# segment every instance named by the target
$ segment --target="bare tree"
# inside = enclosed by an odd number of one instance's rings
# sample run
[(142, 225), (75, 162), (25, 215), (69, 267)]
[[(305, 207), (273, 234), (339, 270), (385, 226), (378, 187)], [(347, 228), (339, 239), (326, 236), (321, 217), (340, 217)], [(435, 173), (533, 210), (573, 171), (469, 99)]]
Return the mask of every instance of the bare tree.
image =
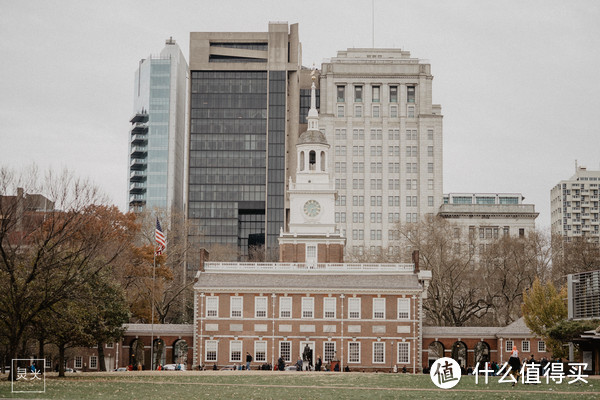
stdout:
[(569, 274), (596, 270), (600, 269), (600, 244), (594, 240), (598, 238), (578, 237), (572, 237), (569, 242), (563, 237), (555, 234), (552, 238), (552, 278), (554, 283), (560, 287), (566, 283), (566, 276)]

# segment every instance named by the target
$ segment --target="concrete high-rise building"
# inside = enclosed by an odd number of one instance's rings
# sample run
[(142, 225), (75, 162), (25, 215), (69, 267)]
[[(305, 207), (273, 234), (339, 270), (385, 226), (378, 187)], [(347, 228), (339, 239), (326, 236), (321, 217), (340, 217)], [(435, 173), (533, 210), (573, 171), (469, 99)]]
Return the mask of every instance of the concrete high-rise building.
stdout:
[(269, 23), (268, 32), (192, 32), (190, 39), (190, 70), (191, 74), (188, 203), (187, 215), (191, 226), (190, 245), (210, 247), (215, 244), (237, 247), (243, 256), (247, 254), (249, 245), (264, 245), (276, 250), (280, 229), (285, 228), (286, 214), (286, 180), (288, 173), (287, 146), (294, 145), (299, 133), (301, 52), (298, 34), (298, 24)]
[(184, 203), (185, 145), (186, 131), (186, 96), (188, 65), (179, 47), (173, 39), (168, 39), (165, 46), (158, 56), (150, 56), (146, 59), (142, 59), (135, 74), (134, 91), (134, 115), (130, 121), (132, 125), (130, 140), (129, 187), (129, 211), (139, 212), (156, 208), (182, 214)]
[(364, 252), (378, 253), (396, 240), (397, 222), (416, 222), (423, 216), (436, 214), (442, 202), (442, 123), (441, 106), (432, 104), (432, 79), (430, 64), (426, 61), (412, 58), (409, 52), (398, 49), (347, 49), (322, 65), (320, 84), (320, 123), (332, 148), (330, 163), (338, 193), (336, 202), (335, 221), (339, 230), (347, 236), (347, 250), (360, 254)]
[(598, 243), (600, 238), (600, 171), (588, 170), (584, 167), (576, 167), (576, 173), (570, 179), (561, 181), (551, 189), (551, 227), (553, 233), (561, 235), (569, 242), (575, 237), (588, 237), (594, 242)]

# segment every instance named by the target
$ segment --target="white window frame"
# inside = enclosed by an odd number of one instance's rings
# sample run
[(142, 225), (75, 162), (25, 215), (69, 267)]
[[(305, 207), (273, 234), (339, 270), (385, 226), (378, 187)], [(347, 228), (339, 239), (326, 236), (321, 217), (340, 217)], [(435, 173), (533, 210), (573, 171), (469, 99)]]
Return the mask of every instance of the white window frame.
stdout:
[(539, 341), (538, 342), (538, 352), (546, 352), (546, 345), (545, 341), (541, 340)]
[(338, 104), (337, 109), (337, 117), (342, 118), (345, 116), (344, 107), (344, 105), (342, 105)]
[[(280, 297), (279, 302), (279, 318), (291, 319), (292, 317), (292, 297)], [(284, 315), (285, 312), (289, 312), (289, 315)]]
[(95, 355), (93, 355), (89, 357), (89, 364), (88, 364), (90, 369), (98, 369), (98, 357)]
[(522, 349), (520, 350), (524, 353), (529, 353), (531, 348), (531, 344), (529, 340), (523, 340), (521, 344)]
[(506, 340), (505, 343), (505, 352), (512, 352), (512, 348), (514, 345), (514, 341), (512, 340)]
[(82, 369), (83, 365), (83, 356), (76, 356), (74, 360), (74, 369)]
[(398, 360), (398, 364), (410, 364), (410, 342), (398, 342), (397, 353)]
[[(279, 344), (279, 353), (280, 357), (285, 361), (283, 362), (291, 362), (292, 360), (292, 356), (291, 349), (292, 351), (291, 342), (289, 341), (280, 341)], [(287, 344), (288, 350), (288, 358), (284, 357), (284, 353), (283, 355), (282, 348), (283, 344)]]
[(255, 298), (255, 318), (267, 318), (268, 304), (268, 298), (265, 296), (258, 296), (256, 297)]
[(207, 296), (206, 299), (206, 316), (207, 318), (214, 317), (218, 317), (219, 300), (219, 296)]
[(400, 320), (410, 320), (410, 316), (411, 300), (410, 298), (398, 298), (397, 303), (397, 318)]
[(381, 118), (381, 111), (379, 103), (378, 105), (373, 105), (372, 108), (372, 117), (375, 118)]
[(306, 319), (310, 319), (314, 318), (314, 297), (302, 297), (301, 306), (301, 318)]
[[(243, 318), (243, 296), (231, 296), (230, 299), (230, 318), (240, 319)], [(239, 303), (239, 308), (237, 305), (238, 301)], [(235, 309), (234, 310), (234, 305), (236, 305)], [(236, 313), (234, 316), (234, 312)], [(239, 313), (239, 315), (236, 314)]]
[(110, 342), (112, 343), (106, 343), (106, 346), (104, 346), (108, 349), (109, 348), (113, 349), (111, 348), (114, 348), (114, 342)]
[[(386, 299), (384, 298), (373, 298), (372, 305), (373, 309), (372, 316), (373, 319), (385, 319), (386, 313)], [(382, 313), (382, 316), (378, 315)]]
[[(267, 358), (267, 342), (263, 340), (259, 340), (254, 342), (254, 361), (259, 362), (266, 362)], [(262, 357), (260, 357), (260, 356), (262, 352)]]
[(50, 368), (51, 370), (52, 366), (52, 359), (50, 358), (46, 358), (45, 361), (45, 369), (49, 369)]
[(352, 298), (348, 298), (348, 319), (360, 319), (361, 317), (361, 298), (359, 297), (350, 297)]
[[(208, 362), (217, 362), (218, 358), (218, 341), (216, 340), (206, 340), (205, 343), (205, 361)], [(214, 360), (211, 356), (210, 360), (208, 357), (209, 351), (212, 352), (214, 351)]]
[[(241, 340), (231, 340), (229, 343), (229, 362), (242, 362), (243, 346), (243, 344)], [(234, 351), (239, 353), (239, 360), (238, 358), (234, 358), (233, 356)]]
[(335, 297), (325, 297), (323, 301), (323, 318), (326, 319), (335, 319), (336, 317), (336, 310), (337, 302)]
[[(335, 341), (324, 341), (323, 344), (323, 362), (329, 362), (335, 357), (337, 350), (337, 346)], [(330, 347), (329, 351), (326, 347)], [(332, 356), (329, 359), (328, 355)], [(331, 347), (333, 347), (332, 351)]]
[[(349, 341), (348, 344), (348, 364), (352, 363), (357, 364), (355, 363), (360, 363), (361, 355), (361, 343), (357, 341)], [(357, 357), (353, 358), (352, 348), (357, 351), (356, 356)]]
[[(375, 341), (372, 345), (372, 363), (375, 364), (385, 364), (385, 342), (379, 342)], [(376, 360), (376, 355), (380, 355), (382, 358), (381, 362)], [(377, 351), (376, 348), (381, 348)]]
[(391, 105), (390, 108), (390, 118), (398, 118), (398, 106), (396, 105)]
[(354, 108), (354, 117), (359, 118), (363, 118), (362, 105), (355, 105)]

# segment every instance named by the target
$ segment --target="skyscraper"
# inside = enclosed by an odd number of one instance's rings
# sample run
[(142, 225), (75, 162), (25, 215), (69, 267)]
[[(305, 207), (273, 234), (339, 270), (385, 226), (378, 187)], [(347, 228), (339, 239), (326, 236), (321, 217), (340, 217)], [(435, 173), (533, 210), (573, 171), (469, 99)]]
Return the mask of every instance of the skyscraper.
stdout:
[(129, 186), (129, 211), (139, 212), (156, 208), (171, 212), (182, 213), (184, 203), (185, 143), (186, 131), (185, 126), (186, 96), (188, 65), (180, 49), (173, 39), (169, 39), (158, 56), (150, 56), (146, 59), (142, 59), (135, 74), (134, 91), (134, 115), (130, 121), (132, 125), (130, 141)]
[(188, 217), (191, 227), (190, 244), (210, 247), (215, 244), (237, 247), (242, 256), (248, 253), (248, 245), (265, 245), (269, 248), (276, 248), (280, 229), (285, 227), (286, 145), (290, 136), (297, 137), (299, 124), (299, 77), (301, 58), (297, 24), (269, 23), (268, 32), (192, 32), (190, 39), (190, 58), (191, 86), (188, 196)]
[(600, 188), (600, 171), (588, 170), (584, 167), (576, 167), (576, 173), (570, 179), (561, 181), (551, 189), (551, 227), (553, 233), (561, 235), (565, 240), (570, 242), (574, 237), (586, 237), (597, 243), (600, 243), (600, 233), (599, 208), (600, 202), (599, 198)]
[(360, 254), (364, 252), (380, 253), (382, 249), (395, 245), (396, 224), (400, 222), (416, 222), (423, 216), (436, 214), (442, 202), (442, 123), (441, 106), (432, 104), (432, 79), (430, 64), (426, 61), (412, 58), (409, 52), (398, 49), (347, 49), (322, 65), (320, 88), (320, 101), (321, 124), (332, 147), (330, 167), (333, 172), (338, 196), (336, 201), (335, 220), (340, 231), (345, 232), (348, 240), (346, 249)]

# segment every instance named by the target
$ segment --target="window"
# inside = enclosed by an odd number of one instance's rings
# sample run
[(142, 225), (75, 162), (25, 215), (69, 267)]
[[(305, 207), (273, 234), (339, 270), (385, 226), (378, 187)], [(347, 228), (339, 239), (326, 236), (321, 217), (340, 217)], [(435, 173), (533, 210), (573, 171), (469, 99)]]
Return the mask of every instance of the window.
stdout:
[(46, 369), (51, 368), (52, 368), (52, 360), (51, 358), (47, 358), (45, 361), (45, 367)]
[(417, 131), (415, 130), (406, 130), (406, 140), (416, 140), (417, 138)]
[(74, 368), (79, 369), (81, 369), (83, 365), (83, 357), (81, 356), (76, 356), (75, 359), (74, 364)]
[(415, 107), (413, 106), (409, 106), (408, 109), (408, 113), (407, 113), (408, 118), (414, 118), (415, 116)]
[(373, 363), (385, 363), (385, 343), (383, 342), (373, 342)]
[(408, 364), (409, 362), (410, 347), (410, 343), (408, 342), (399, 342), (398, 345), (398, 363), (401, 364)]
[(345, 102), (345, 86), (341, 85), (338, 85), (337, 88), (337, 101), (338, 103), (342, 103)]
[(524, 228), (519, 228), (519, 237), (524, 237), (525, 235)]
[(360, 140), (364, 139), (364, 129), (353, 129), (353, 139), (356, 140)]
[(373, 140), (382, 140), (382, 130), (380, 129), (371, 129), (370, 132), (370, 139)]
[(364, 156), (364, 146), (353, 146), (353, 156)]
[(428, 179), (428, 188), (429, 190), (433, 190), (434, 188), (434, 183), (433, 179)]
[(259, 362), (266, 362), (267, 346), (267, 342), (265, 341), (255, 341), (254, 351), (255, 353), (254, 357), (254, 361)]
[[(335, 146), (335, 155), (338, 156), (346, 156), (346, 146)], [(314, 154), (312, 151), (310, 154)], [(314, 164), (314, 162), (311, 162), (311, 164)]]
[(388, 206), (399, 206), (400, 204), (400, 197), (398, 196), (388, 196)]
[(381, 173), (382, 171), (382, 163), (380, 162), (372, 162), (370, 165), (370, 172), (373, 173)]
[(360, 212), (353, 212), (353, 222), (356, 223), (363, 223), (364, 221), (364, 213)]
[(360, 105), (355, 105), (354, 110), (354, 117), (362, 117), (362, 106)]
[(505, 236), (509, 236), (510, 228), (509, 226), (505, 226), (504, 228), (503, 226), (503, 235)]
[(344, 106), (342, 105), (338, 105), (337, 108), (337, 117), (344, 117)]
[(336, 351), (336, 342), (329, 341), (325, 341), (327, 342), (324, 342), (324, 352), (323, 350), (324, 358), (323, 362), (330, 362), (334, 358)]
[(546, 352), (546, 345), (544, 341), (539, 341), (538, 344), (538, 352)]
[(114, 348), (114, 342), (110, 342), (112, 343), (107, 343), (106, 346), (107, 350), (109, 348), (112, 348), (110, 349)]
[(280, 297), (279, 299), (280, 313), (280, 318), (291, 318), (292, 312), (292, 298), (290, 297)]
[(371, 179), (370, 182), (370, 189), (373, 190), (381, 190), (382, 188), (382, 179)]
[(400, 146), (389, 146), (388, 148), (388, 152), (389, 156), (393, 156), (398, 157), (400, 156)]
[(399, 298), (398, 301), (398, 319), (410, 319), (410, 298)]
[(407, 102), (410, 103), (414, 103), (415, 101), (415, 86), (407, 86)]
[(406, 157), (417, 157), (417, 146), (407, 146), (406, 149)]
[(255, 318), (265, 318), (267, 315), (267, 307), (268, 301), (267, 297), (255, 297)]
[(364, 196), (353, 196), (353, 205), (356, 206), (363, 206), (364, 204)]
[(530, 351), (530, 341), (526, 340), (523, 340), (522, 343), (522, 352), (527, 353), (531, 352)]
[(335, 319), (336, 317), (336, 298), (334, 297), (327, 297), (325, 298), (324, 299), (324, 308), (323, 306), (324, 313), (323, 317), (327, 319)]
[(372, 110), (372, 117), (377, 118), (381, 117), (380, 116), (380, 106), (378, 105), (373, 105)]
[(389, 96), (390, 100), (389, 101), (393, 103), (397, 103), (398, 101), (398, 86), (390, 86), (389, 89)]
[(353, 298), (348, 298), (348, 318), (351, 319), (360, 319), (361, 317), (361, 299), (356, 297), (351, 297)]
[(361, 85), (355, 85), (354, 88), (354, 101), (357, 102), (362, 102), (363, 100), (363, 86)]
[(217, 361), (217, 357), (218, 341), (216, 340), (207, 340), (205, 343), (205, 360), (207, 361), (211, 361), (215, 362)]
[(364, 179), (353, 179), (353, 189), (364, 189)]
[(301, 305), (302, 309), (302, 318), (313, 318), (314, 314), (314, 298), (312, 297), (304, 297), (303, 296)]
[(279, 345), (280, 351), (280, 357), (286, 362), (291, 362), (291, 342), (287, 341), (280, 341), (280, 347)]
[(89, 363), (90, 370), (91, 369), (97, 369), (98, 365), (98, 357), (94, 355), (95, 356), (90, 356)]
[(346, 196), (344, 195), (341, 195), (337, 196), (335, 205), (338, 206), (345, 206), (346, 204)]
[(434, 131), (432, 129), (428, 129), (430, 130), (427, 130), (427, 136), (428, 140), (432, 140), (434, 139), (433, 135), (434, 137)]
[(359, 363), (360, 361), (360, 342), (349, 342), (348, 345), (348, 362), (351, 363)]
[(336, 190), (337, 189), (346, 189), (346, 179), (342, 179), (336, 178), (335, 183)]
[(206, 316), (209, 317), (217, 317), (218, 315), (218, 300), (219, 300), (218, 296), (209, 296), (207, 297), (206, 298), (206, 311), (207, 309)]
[(428, 146), (427, 150), (428, 154), (428, 157), (433, 157), (434, 155), (433, 146)]
[(382, 154), (382, 146), (370, 146), (370, 155), (373, 156), (381, 156)]
[(432, 163), (428, 163), (428, 173), (433, 173), (434, 171), (434, 164)]
[(397, 118), (398, 116), (398, 106), (394, 105), (391, 105), (390, 108), (390, 118)]
[(392, 129), (388, 130), (388, 139), (391, 140), (399, 140), (400, 138), (400, 136), (399, 129)]
[(380, 230), (371, 230), (370, 233), (370, 239), (373, 240), (381, 240), (382, 237), (381, 234), (382, 231)]
[(385, 298), (374, 298), (373, 301), (373, 319), (385, 319)]
[(428, 196), (428, 206), (434, 206), (434, 197), (432, 196)]
[(513, 340), (506, 340), (505, 345), (505, 351), (508, 352), (512, 352), (512, 349), (514, 344)]
[(230, 317), (233, 318), (241, 318), (242, 316), (243, 304), (243, 298), (240, 296), (233, 296), (231, 297), (230, 310)]
[(242, 360), (242, 341), (237, 340), (233, 340), (231, 341), (230, 342), (230, 362), (241, 362)]
[(380, 102), (380, 86), (372, 86), (372, 102)]

